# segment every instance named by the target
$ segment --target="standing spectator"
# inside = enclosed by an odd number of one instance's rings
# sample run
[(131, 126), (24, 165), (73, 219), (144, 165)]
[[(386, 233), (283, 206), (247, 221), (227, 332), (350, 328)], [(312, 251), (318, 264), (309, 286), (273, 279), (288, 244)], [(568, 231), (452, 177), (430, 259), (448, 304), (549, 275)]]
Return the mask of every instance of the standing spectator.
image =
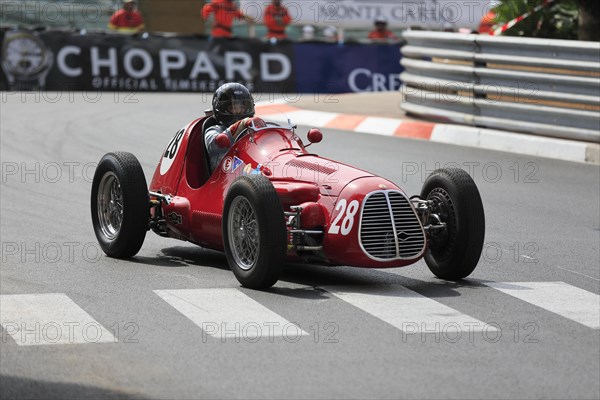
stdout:
[(369, 33), (368, 38), (374, 40), (398, 40), (398, 37), (392, 32), (387, 29), (387, 23), (386, 19), (382, 17), (378, 17), (375, 21), (375, 29)]
[(486, 15), (482, 17), (479, 27), (479, 34), (490, 34), (493, 32), (493, 28), (495, 23), (496, 15), (495, 11), (491, 10), (489, 11), (488, 11)]
[(315, 37), (314, 32), (315, 34), (315, 29), (313, 26), (309, 25), (305, 25), (302, 29), (302, 39), (305, 40), (314, 40)]
[(334, 26), (328, 26), (323, 29), (323, 36), (326, 42), (336, 42), (340, 39), (337, 28)]
[(285, 30), (291, 21), (288, 11), (284, 6), (282, 6), (280, 0), (273, 0), (271, 4), (265, 9), (264, 23), (268, 30), (267, 37), (269, 39), (286, 39), (287, 37)]
[(135, 1), (131, 0), (124, 0), (122, 9), (117, 10), (111, 17), (107, 28), (120, 32), (129, 33), (135, 33), (145, 29), (144, 21), (141, 13), (137, 10)]
[(214, 23), (212, 27), (211, 34), (212, 38), (228, 38), (232, 37), (232, 26), (234, 18), (243, 19), (250, 23), (254, 22), (252, 18), (245, 16), (237, 7), (232, 0), (212, 0), (211, 2), (203, 6), (201, 14), (203, 19), (207, 20), (211, 14), (214, 14)]

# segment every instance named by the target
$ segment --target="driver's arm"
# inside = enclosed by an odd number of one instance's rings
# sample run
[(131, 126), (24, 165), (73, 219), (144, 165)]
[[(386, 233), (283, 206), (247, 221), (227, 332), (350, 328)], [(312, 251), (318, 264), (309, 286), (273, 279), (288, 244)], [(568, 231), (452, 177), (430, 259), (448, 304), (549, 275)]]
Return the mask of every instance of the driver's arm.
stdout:
[(233, 140), (229, 131), (230, 130), (223, 130), (222, 126), (217, 125), (211, 127), (207, 129), (204, 139), (209, 159), (209, 163), (211, 171), (214, 171), (218, 166), (222, 159), (229, 149), (219, 147), (216, 142), (216, 137), (221, 133), (227, 134), (233, 143)]

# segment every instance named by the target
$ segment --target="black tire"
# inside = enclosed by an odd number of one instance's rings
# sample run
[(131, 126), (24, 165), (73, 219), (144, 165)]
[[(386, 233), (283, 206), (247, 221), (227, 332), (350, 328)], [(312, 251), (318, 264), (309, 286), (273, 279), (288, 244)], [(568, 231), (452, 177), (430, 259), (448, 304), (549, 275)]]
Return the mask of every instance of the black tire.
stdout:
[(222, 225), (224, 249), (230, 268), (242, 286), (254, 289), (265, 289), (275, 284), (279, 277), (286, 253), (287, 233), (283, 208), (274, 187), (268, 179), (261, 175), (240, 176), (230, 187), (225, 200)]
[(483, 206), (479, 192), (472, 178), (464, 170), (456, 168), (435, 170), (427, 179), (421, 191), (421, 198), (434, 201), (433, 212), (439, 215), (442, 221), (446, 223), (447, 230), (440, 232), (433, 231), (428, 235), (429, 247), (425, 255), (425, 261), (429, 268), (437, 277), (448, 280), (459, 280), (468, 276), (476, 267), (481, 255), (485, 236), (485, 219)]
[[(118, 258), (128, 258), (137, 254), (143, 244), (148, 227), (150, 213), (149, 198), (146, 180), (142, 168), (134, 155), (124, 152), (115, 152), (104, 155), (98, 165), (93, 178), (91, 198), (91, 211), (94, 230), (98, 241), (102, 249), (108, 256)], [(107, 197), (121, 199), (119, 208), (119, 201), (107, 202)], [(109, 197), (114, 193), (110, 189), (116, 185), (115, 193), (121, 196)], [(120, 213), (120, 224), (116, 221)]]

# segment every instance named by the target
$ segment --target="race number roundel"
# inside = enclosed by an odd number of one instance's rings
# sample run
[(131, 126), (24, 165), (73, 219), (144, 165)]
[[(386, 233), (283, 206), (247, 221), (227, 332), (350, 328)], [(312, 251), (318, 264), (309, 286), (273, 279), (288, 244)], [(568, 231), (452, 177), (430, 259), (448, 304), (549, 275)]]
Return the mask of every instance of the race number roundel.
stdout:
[(163, 155), (161, 162), (160, 170), (160, 174), (162, 175), (166, 174), (172, 165), (176, 157), (180, 147), (181, 141), (187, 128), (183, 128), (178, 131), (169, 143)]
[(231, 172), (233, 164), (233, 160), (231, 157), (227, 157), (223, 159), (222, 168), (223, 172), (227, 173)]

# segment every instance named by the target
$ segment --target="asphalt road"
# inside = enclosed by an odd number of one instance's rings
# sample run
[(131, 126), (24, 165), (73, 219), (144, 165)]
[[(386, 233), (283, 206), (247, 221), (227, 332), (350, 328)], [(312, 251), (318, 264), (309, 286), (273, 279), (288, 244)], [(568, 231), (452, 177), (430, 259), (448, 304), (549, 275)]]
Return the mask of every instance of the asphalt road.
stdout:
[[(95, 165), (104, 153), (119, 149), (137, 154), (149, 181), (162, 151), (175, 131), (208, 107), (207, 95), (119, 95), (47, 94), (41, 96), (1, 93), (1, 228), (0, 313), (3, 325), (0, 358), (0, 397), (5, 398), (488, 398), (600, 398), (600, 339), (598, 325), (600, 281), (600, 174), (599, 167), (419, 141), (326, 130), (324, 141), (311, 148), (321, 155), (352, 164), (395, 181), (412, 193), (418, 193), (426, 174), (439, 166), (457, 164), (471, 173), (479, 187), (486, 212), (486, 247), (479, 266), (467, 280), (455, 284), (435, 279), (423, 262), (397, 270), (368, 270), (345, 267), (289, 266), (275, 287), (265, 293), (240, 288), (221, 254), (149, 233), (139, 256), (129, 261), (116, 261), (99, 255), (90, 217), (90, 188)], [(213, 317), (203, 331), (190, 315), (195, 311), (167, 300), (213, 295), (202, 311)], [(224, 338), (206, 333), (221, 328), (226, 312), (244, 310), (248, 305), (247, 321), (222, 333)], [(271, 335), (263, 325), (272, 318), (293, 329), (282, 335)], [(449, 329), (466, 318), (486, 325), (472, 331)], [(57, 337), (64, 337), (67, 326), (73, 326), (74, 343), (52, 344)], [(391, 321), (405, 314), (413, 317), (402, 330)], [(261, 328), (261, 335), (253, 338), (243, 334)], [(345, 292), (367, 294), (347, 297)]]

